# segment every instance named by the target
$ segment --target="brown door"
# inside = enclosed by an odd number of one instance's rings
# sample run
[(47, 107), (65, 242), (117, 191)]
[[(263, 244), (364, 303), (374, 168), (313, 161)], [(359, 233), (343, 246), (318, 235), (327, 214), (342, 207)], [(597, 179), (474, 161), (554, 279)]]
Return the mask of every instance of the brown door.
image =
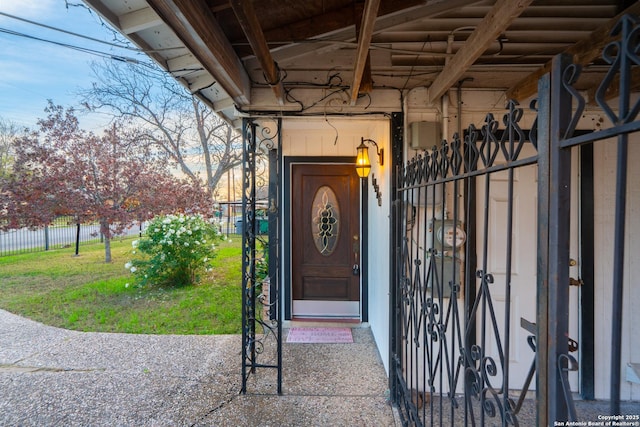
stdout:
[(293, 164), (292, 169), (292, 292), (293, 300), (334, 301), (360, 301), (359, 272), (360, 227), (359, 222), (359, 179), (353, 165), (345, 164)]

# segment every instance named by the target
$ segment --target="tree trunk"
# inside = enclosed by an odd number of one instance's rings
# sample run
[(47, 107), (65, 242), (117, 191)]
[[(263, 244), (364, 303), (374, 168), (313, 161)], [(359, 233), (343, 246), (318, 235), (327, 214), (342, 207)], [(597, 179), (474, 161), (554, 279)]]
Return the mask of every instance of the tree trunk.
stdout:
[(103, 218), (100, 222), (100, 229), (101, 233), (104, 237), (105, 253), (105, 263), (111, 263), (112, 258), (111, 255), (110, 234), (111, 235), (108, 222)]
[(106, 236), (105, 237), (105, 263), (111, 263), (111, 251), (110, 238)]

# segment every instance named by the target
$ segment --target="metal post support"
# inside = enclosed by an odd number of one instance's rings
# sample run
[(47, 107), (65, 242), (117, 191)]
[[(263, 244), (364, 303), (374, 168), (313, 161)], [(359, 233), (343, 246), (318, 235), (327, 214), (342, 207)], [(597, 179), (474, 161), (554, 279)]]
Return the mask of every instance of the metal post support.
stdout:
[(595, 400), (595, 311), (594, 268), (596, 264), (595, 253), (595, 242), (593, 230), (595, 230), (594, 217), (594, 170), (593, 143), (580, 146), (580, 255), (581, 259), (580, 266), (580, 274), (585, 285), (580, 288), (580, 308), (581, 312), (580, 345), (580, 392), (583, 400)]
[(80, 224), (79, 221), (76, 225), (76, 230), (75, 249), (75, 256), (78, 256), (79, 254), (80, 234)]
[(391, 166), (394, 176), (390, 193), (391, 201), (391, 222), (390, 235), (391, 253), (396, 255), (391, 257), (389, 300), (390, 301), (389, 356), (390, 373), (389, 378), (390, 400), (398, 404), (397, 393), (398, 383), (397, 376), (401, 372), (401, 368), (396, 362), (394, 353), (398, 354), (401, 349), (401, 334), (400, 330), (401, 320), (398, 304), (398, 290), (394, 285), (399, 283), (399, 262), (400, 247), (402, 204), (402, 199), (398, 194), (398, 170), (403, 163), (404, 141), (404, 113), (391, 113), (391, 135), (392, 147)]
[(255, 340), (255, 251), (255, 226), (254, 222), (255, 216), (255, 131), (256, 125), (249, 119), (243, 119), (243, 199), (242, 203), (244, 220), (243, 221), (242, 246), (243, 250), (242, 307), (242, 320), (243, 326), (242, 335), (243, 347), (242, 370), (242, 393), (246, 393), (246, 383), (249, 372), (255, 372), (255, 359), (256, 355)]
[[(269, 317), (268, 321), (277, 323), (276, 339), (277, 353), (277, 393), (282, 395), (282, 327), (280, 305), (280, 236), (280, 186), (281, 170), (280, 165), (282, 164), (281, 145), (279, 140), (277, 148), (269, 150), (269, 206), (268, 210), (269, 236), (268, 248), (269, 254), (269, 282), (270, 284), (268, 305), (269, 309)], [(281, 124), (278, 120), (278, 138), (281, 138)]]
[(567, 375), (561, 365), (568, 352), (568, 346), (569, 258), (571, 155), (570, 149), (561, 149), (560, 143), (571, 120), (571, 98), (562, 83), (562, 73), (571, 62), (569, 55), (558, 55), (553, 59), (551, 75), (542, 77), (539, 84), (539, 169), (538, 186), (539, 208), (538, 266), (537, 361), (536, 365), (537, 375), (538, 425), (553, 425), (555, 421), (567, 421), (569, 416), (562, 377)]
[[(628, 133), (618, 134), (616, 174), (616, 192), (614, 238), (614, 264), (612, 306), (612, 343), (610, 385), (611, 416), (620, 414), (621, 361), (623, 295), (624, 275), (626, 200), (628, 157)], [(619, 49), (619, 79), (620, 91), (617, 120), (614, 115), (609, 113), (610, 117), (614, 123), (620, 124), (633, 120), (629, 115), (632, 110), (629, 94), (631, 90), (632, 66), (637, 65), (635, 61), (638, 46), (637, 37), (637, 19), (625, 15), (618, 25), (618, 30), (621, 34)]]

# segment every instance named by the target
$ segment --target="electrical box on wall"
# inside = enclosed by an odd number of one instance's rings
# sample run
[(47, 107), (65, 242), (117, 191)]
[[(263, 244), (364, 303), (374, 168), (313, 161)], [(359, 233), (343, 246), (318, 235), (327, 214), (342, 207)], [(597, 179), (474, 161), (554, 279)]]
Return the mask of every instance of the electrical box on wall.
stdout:
[(455, 222), (452, 220), (436, 219), (433, 221), (429, 222), (429, 235), (433, 240), (433, 246), (436, 251), (431, 260), (436, 271), (428, 278), (428, 287), (430, 288), (433, 298), (438, 298), (442, 288), (444, 298), (451, 298), (451, 287), (449, 282), (453, 279), (455, 270), (456, 283), (461, 283), (463, 261), (461, 257), (464, 251), (463, 246), (466, 242), (466, 235), (460, 222)]
[(421, 122), (414, 122), (410, 124), (410, 148), (416, 150), (424, 150), (433, 148), (433, 146), (439, 146), (441, 142), (441, 124), (437, 122), (419, 121)]

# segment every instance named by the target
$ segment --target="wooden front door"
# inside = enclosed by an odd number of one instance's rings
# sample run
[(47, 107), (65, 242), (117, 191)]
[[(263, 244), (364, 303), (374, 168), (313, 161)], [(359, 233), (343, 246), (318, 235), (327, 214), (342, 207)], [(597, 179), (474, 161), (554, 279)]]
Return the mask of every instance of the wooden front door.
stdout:
[(291, 233), (293, 315), (301, 317), (359, 317), (360, 283), (360, 208), (359, 179), (352, 164), (292, 164), (291, 203)]

